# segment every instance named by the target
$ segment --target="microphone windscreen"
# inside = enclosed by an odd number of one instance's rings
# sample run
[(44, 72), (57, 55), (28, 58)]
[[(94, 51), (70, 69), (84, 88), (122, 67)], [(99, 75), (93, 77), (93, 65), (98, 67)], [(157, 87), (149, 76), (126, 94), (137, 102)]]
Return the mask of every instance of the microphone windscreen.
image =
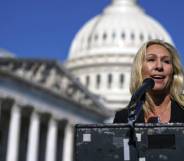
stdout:
[(154, 88), (155, 83), (153, 79), (151, 78), (147, 78), (143, 80), (143, 84), (145, 84), (149, 86), (151, 90), (153, 88)]

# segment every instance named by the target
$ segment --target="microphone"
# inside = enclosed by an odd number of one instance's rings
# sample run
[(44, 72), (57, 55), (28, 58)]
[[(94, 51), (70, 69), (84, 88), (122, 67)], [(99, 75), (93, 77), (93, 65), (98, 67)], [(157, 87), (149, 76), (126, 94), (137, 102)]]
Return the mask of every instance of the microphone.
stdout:
[(144, 79), (142, 84), (132, 96), (131, 100), (133, 101), (137, 101), (140, 100), (140, 99), (145, 93), (153, 88), (155, 84), (154, 80), (151, 78), (148, 78)]

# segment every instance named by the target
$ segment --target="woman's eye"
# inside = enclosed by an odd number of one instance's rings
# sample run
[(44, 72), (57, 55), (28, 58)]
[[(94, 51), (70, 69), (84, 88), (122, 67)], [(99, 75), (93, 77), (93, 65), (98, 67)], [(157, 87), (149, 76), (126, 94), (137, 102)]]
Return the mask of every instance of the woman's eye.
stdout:
[(151, 62), (155, 60), (152, 58), (147, 59), (148, 62)]
[(167, 64), (171, 64), (171, 61), (169, 60), (165, 60), (163, 61)]

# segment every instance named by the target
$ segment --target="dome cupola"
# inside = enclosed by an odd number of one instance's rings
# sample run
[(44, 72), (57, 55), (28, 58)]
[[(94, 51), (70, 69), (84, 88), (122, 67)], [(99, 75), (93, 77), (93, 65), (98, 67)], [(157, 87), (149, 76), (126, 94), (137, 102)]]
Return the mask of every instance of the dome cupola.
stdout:
[(161, 24), (151, 17), (144, 13), (143, 9), (138, 5), (136, 0), (112, 0), (112, 3), (104, 9), (102, 13), (93, 18), (85, 24), (82, 28), (76, 35), (72, 43), (69, 54), (69, 59), (80, 57), (84, 57), (93, 55), (114, 54), (125, 54), (123, 53), (135, 54), (140, 45), (144, 42), (148, 40), (157, 38), (158, 39), (162, 39), (172, 43), (172, 41), (167, 31), (163, 28)]

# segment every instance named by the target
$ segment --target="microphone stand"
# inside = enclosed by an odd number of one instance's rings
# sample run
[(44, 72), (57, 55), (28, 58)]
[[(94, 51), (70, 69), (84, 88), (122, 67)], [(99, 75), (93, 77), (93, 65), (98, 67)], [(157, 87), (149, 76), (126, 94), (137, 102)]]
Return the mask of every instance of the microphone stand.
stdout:
[(128, 106), (128, 124), (130, 127), (130, 136), (129, 145), (133, 145), (136, 150), (138, 158), (140, 157), (139, 148), (137, 143), (137, 139), (135, 131), (135, 123), (137, 119), (139, 116), (140, 112), (142, 109), (143, 105), (145, 101), (145, 94), (136, 101), (133, 99), (132, 101), (132, 98)]
[(129, 126), (134, 127), (135, 125), (135, 123), (137, 119), (139, 116), (140, 112), (142, 109), (143, 105), (145, 101), (145, 94), (137, 100), (132, 100), (132, 98), (128, 106), (128, 125), (131, 125)]

